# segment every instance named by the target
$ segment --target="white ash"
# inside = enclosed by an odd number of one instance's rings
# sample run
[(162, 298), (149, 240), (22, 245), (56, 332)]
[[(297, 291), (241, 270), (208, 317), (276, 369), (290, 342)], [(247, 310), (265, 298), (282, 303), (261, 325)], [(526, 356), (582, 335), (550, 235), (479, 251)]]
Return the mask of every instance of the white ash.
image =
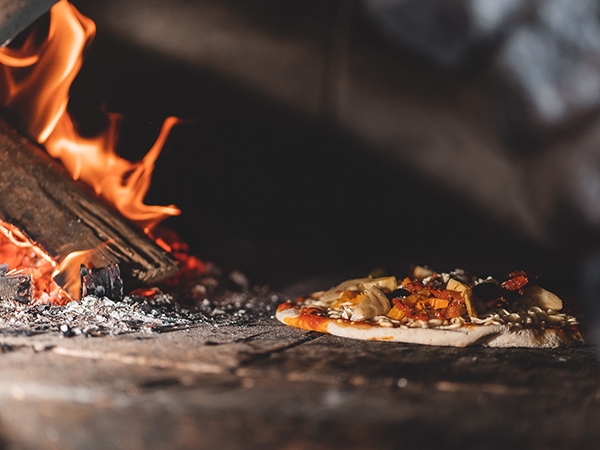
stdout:
[(123, 301), (116, 302), (109, 299), (89, 296), (61, 307), (46, 304), (20, 305), (10, 302), (0, 303), (0, 333), (35, 334), (49, 332), (60, 333), (66, 337), (79, 335), (90, 336), (112, 335), (136, 332), (160, 332), (203, 324), (249, 324), (263, 317), (269, 317), (273, 315), (280, 298), (266, 287), (256, 287), (238, 292), (225, 292), (211, 299), (175, 301), (172, 295), (160, 293), (151, 298), (125, 297)]
[(75, 335), (84, 335), (89, 336), (111, 334), (118, 334), (146, 330), (150, 331), (154, 328), (173, 326), (190, 325), (193, 321), (193, 317), (187, 317), (174, 310), (164, 311), (166, 306), (170, 304), (171, 299), (166, 296), (160, 300), (161, 306), (153, 299), (154, 305), (149, 305), (147, 301), (136, 301), (128, 296), (121, 302), (115, 302), (107, 298), (100, 298), (89, 296), (81, 300), (72, 302), (63, 307), (44, 304), (37, 305), (17, 306), (4, 303), (0, 308), (0, 328), (4, 331), (27, 333), (33, 333), (59, 331), (66, 336)]

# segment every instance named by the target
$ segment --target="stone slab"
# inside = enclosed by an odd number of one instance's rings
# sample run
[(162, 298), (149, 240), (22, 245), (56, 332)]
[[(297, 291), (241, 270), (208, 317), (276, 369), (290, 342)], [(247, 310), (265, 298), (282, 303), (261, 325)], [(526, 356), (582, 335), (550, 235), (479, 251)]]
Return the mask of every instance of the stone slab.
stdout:
[(426, 445), (460, 446), (466, 448), (504, 448), (517, 445), (532, 448), (587, 448), (600, 438), (600, 365), (593, 348), (548, 350), (469, 348), (459, 349), (348, 340), (289, 328), (267, 318), (251, 326), (202, 326), (168, 333), (148, 333), (90, 338), (79, 337), (67, 338), (52, 334), (30, 336), (0, 335), (0, 435), (8, 447), (27, 448), (312, 448), (404, 448)]

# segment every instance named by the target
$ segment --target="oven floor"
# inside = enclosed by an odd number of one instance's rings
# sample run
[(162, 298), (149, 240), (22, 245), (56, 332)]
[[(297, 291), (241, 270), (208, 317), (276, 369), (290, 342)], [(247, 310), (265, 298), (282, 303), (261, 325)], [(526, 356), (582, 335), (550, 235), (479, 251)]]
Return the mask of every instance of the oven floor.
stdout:
[(251, 326), (202, 326), (157, 334), (146, 333), (90, 338), (80, 336), (66, 338), (51, 334), (28, 336), (0, 334), (0, 435), (5, 448), (157, 448), (236, 449), (259, 448), (295, 449), (356, 448), (423, 448), (431, 446), (471, 448), (594, 448), (600, 438), (600, 363), (592, 347), (552, 350), (468, 348), (460, 349), (350, 340), (287, 328), (272, 319), (264, 319)]

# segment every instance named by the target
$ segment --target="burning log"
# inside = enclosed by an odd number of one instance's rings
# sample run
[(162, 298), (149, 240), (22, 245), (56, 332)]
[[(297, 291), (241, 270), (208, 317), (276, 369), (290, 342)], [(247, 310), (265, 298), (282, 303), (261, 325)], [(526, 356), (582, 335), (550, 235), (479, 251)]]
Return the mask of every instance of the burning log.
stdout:
[(57, 261), (62, 262), (68, 257), (73, 258), (78, 276), (80, 263), (90, 267), (103, 267), (119, 263), (124, 282), (131, 288), (159, 282), (175, 274), (178, 266), (171, 257), (116, 211), (110, 208), (90, 192), (86, 186), (73, 180), (62, 166), (34, 144), (4, 122), (0, 121), (0, 210), (0, 219), (17, 227)]

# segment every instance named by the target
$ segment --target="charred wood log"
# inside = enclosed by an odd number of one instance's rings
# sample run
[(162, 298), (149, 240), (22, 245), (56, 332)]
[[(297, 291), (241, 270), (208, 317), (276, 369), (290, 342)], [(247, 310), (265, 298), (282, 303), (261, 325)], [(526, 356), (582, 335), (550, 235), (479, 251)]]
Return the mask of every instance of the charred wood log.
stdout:
[(9, 42), (32, 23), (40, 16), (51, 8), (58, 0), (0, 0), (0, 45), (4, 45)]
[(8, 267), (6, 264), (0, 264), (0, 302), (8, 302), (15, 301), (26, 304), (31, 302), (33, 294), (33, 284), (32, 275), (7, 275)]
[(160, 282), (176, 273), (177, 265), (172, 258), (119, 213), (105, 204), (85, 186), (73, 180), (62, 166), (38, 147), (4, 122), (0, 120), (0, 219), (16, 226), (54, 258), (60, 260), (73, 252), (87, 251), (84, 258), (77, 261), (89, 267), (103, 267), (119, 263), (123, 280), (129, 288)]
[(83, 264), (80, 268), (81, 280), (81, 299), (89, 295), (93, 295), (99, 297), (106, 297), (115, 301), (119, 301), (123, 299), (123, 283), (121, 278), (119, 265), (114, 264), (101, 268), (97, 268), (87, 269)]

